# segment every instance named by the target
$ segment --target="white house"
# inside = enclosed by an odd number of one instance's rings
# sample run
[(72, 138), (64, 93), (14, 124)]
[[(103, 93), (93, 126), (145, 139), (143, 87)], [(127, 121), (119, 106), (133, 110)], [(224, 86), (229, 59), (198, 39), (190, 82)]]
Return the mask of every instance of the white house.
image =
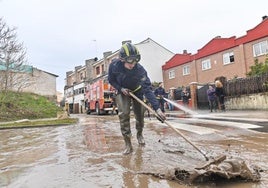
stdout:
[(74, 88), (74, 97), (75, 95), (73, 102), (74, 106), (73, 108), (75, 113), (84, 113), (85, 111), (85, 84), (86, 83), (82, 82), (81, 83), (74, 85), (73, 90)]
[(163, 82), (162, 69), (162, 65), (163, 65), (175, 55), (174, 53), (159, 44), (153, 40), (149, 38), (147, 38), (147, 39), (143, 41), (136, 44), (135, 44), (139, 51), (141, 55), (141, 59), (139, 63), (144, 66), (144, 67), (147, 71), (149, 79), (150, 77), (151, 82)]

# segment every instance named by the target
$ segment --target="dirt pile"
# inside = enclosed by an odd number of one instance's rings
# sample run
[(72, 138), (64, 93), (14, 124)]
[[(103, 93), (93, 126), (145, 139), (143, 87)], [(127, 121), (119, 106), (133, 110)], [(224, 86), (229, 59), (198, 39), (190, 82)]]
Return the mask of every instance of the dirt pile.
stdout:
[(145, 174), (149, 174), (162, 179), (167, 179), (177, 181), (180, 183), (187, 184), (213, 183), (224, 182), (233, 181), (231, 182), (237, 181), (258, 182), (261, 178), (258, 167), (246, 164), (244, 160), (240, 158), (226, 158), (226, 156), (221, 156), (214, 160), (210, 161), (203, 165), (199, 167), (192, 169), (184, 169), (179, 167), (169, 170), (166, 174), (156, 173), (142, 173)]

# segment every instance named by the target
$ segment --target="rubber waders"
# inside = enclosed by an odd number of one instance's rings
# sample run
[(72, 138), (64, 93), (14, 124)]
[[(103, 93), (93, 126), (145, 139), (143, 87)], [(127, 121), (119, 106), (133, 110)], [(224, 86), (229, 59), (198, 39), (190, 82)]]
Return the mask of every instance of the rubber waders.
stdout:
[(131, 137), (129, 136), (124, 136), (125, 145), (125, 149), (123, 153), (125, 155), (129, 154), (133, 152), (133, 150), (131, 142)]

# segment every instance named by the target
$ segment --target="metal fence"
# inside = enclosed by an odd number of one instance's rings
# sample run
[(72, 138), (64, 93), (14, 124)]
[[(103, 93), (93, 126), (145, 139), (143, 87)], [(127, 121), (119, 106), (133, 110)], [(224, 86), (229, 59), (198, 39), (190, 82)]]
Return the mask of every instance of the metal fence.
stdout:
[(236, 79), (228, 81), (225, 84), (225, 94), (228, 98), (228, 96), (232, 97), (237, 96), (249, 94), (253, 94), (265, 92), (268, 92), (268, 73), (266, 73), (259, 76), (250, 77), (246, 78)]
[(209, 104), (208, 100), (207, 91), (209, 87), (208, 85), (204, 85), (198, 89), (197, 90), (197, 105), (198, 109), (209, 109)]

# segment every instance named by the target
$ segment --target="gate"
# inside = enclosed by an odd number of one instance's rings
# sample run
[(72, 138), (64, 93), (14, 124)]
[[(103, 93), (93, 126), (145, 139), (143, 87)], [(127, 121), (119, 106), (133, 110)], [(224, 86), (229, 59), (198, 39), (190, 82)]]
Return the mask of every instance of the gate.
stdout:
[(80, 113), (79, 112), (79, 103), (75, 103), (74, 105), (74, 109), (73, 113), (76, 114)]
[(207, 96), (208, 85), (198, 85), (197, 88), (197, 109), (209, 109), (209, 104)]

